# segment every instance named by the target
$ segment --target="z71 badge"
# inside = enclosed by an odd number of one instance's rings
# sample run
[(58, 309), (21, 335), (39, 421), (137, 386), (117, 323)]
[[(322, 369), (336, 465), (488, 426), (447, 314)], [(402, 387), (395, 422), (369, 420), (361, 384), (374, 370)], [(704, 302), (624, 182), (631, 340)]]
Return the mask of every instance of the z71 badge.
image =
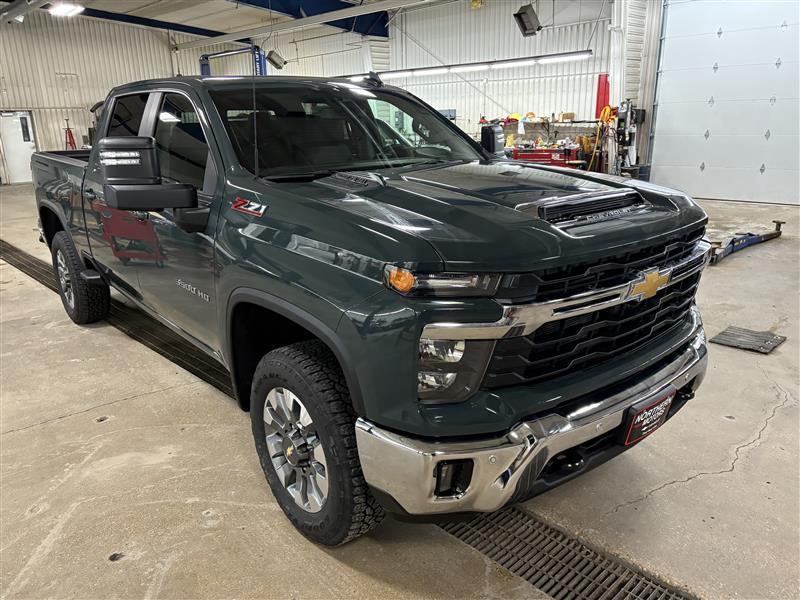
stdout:
[(233, 202), (231, 206), (232, 210), (245, 214), (256, 216), (263, 216), (268, 207), (267, 205), (243, 199), (237, 197)]

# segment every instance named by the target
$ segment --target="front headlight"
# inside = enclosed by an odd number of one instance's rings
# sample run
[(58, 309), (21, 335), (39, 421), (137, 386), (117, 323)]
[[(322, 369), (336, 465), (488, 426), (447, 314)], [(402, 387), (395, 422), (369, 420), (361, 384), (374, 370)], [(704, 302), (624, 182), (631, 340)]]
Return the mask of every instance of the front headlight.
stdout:
[(490, 296), (494, 295), (498, 287), (500, 279), (500, 274), (431, 273), (416, 273), (404, 268), (392, 265), (387, 265), (384, 270), (384, 283), (391, 289), (404, 295), (443, 297), (463, 297)]
[(487, 364), (495, 343), (493, 340), (444, 340), (421, 338), (419, 344), (418, 396), (421, 401), (428, 403), (447, 403), (464, 401), (478, 389), (485, 373)]

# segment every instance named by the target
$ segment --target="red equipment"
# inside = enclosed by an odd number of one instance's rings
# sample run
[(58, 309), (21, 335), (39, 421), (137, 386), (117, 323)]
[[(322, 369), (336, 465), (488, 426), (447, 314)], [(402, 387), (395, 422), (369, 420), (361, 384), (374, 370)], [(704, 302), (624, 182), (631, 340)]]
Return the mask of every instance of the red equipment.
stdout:
[(609, 75), (606, 73), (602, 73), (598, 75), (597, 91), (595, 119), (601, 119), (601, 115), (603, 108), (610, 105), (610, 88)]
[(69, 118), (65, 118), (66, 123), (65, 134), (65, 150), (77, 150), (77, 148), (74, 136), (72, 130), (69, 126)]
[(514, 148), (512, 152), (512, 159), (534, 163), (575, 168), (580, 165), (585, 164), (585, 161), (577, 160), (577, 148), (572, 149), (562, 148), (555, 149), (539, 148)]

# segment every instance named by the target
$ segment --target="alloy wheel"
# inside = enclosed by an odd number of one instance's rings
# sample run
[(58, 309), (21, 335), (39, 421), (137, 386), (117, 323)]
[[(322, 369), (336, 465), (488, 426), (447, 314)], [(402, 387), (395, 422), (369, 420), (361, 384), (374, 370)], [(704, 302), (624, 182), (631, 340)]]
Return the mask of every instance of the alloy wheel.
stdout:
[(62, 290), (65, 301), (70, 308), (74, 308), (74, 291), (72, 285), (70, 272), (63, 252), (59, 249), (56, 254), (57, 264), (57, 273), (61, 290)]
[(324, 505), (328, 492), (327, 464), (325, 454), (312, 419), (303, 403), (295, 393), (283, 387), (275, 387), (268, 393), (264, 405), (263, 416), (266, 435), (266, 441), (271, 461), (280, 482), (300, 508), (311, 513), (319, 512)]

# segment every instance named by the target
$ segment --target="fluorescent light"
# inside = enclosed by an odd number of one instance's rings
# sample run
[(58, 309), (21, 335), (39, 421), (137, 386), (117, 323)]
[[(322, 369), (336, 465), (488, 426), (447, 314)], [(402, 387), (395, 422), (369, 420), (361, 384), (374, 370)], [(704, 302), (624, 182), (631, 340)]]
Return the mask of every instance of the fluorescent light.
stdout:
[(591, 57), (591, 53), (586, 53), (582, 54), (576, 53), (575, 54), (560, 56), (544, 57), (537, 60), (541, 64), (546, 64), (566, 62), (581, 60), (587, 59)]
[[(404, 71), (388, 71), (379, 73), (379, 77), (385, 81), (410, 77), (417, 77), (474, 72), (514, 68), (528, 67), (540, 64), (547, 64), (583, 60), (593, 57), (593, 51), (588, 49), (576, 51), (511, 59), (506, 59), (483, 62), (457, 64), (450, 66), (445, 65), (436, 67), (402, 70)], [(351, 75), (350, 80), (356, 82), (361, 81), (366, 75)]]
[(51, 4), (48, 11), (51, 15), (61, 17), (71, 17), (79, 14), (84, 11), (84, 7), (80, 5), (65, 2)]
[(167, 123), (173, 123), (180, 122), (180, 118), (179, 118), (171, 113), (165, 111), (161, 111), (159, 115), (159, 121)]
[(466, 65), (451, 67), (450, 70), (451, 73), (458, 73), (475, 72), (488, 70), (490, 68), (488, 64), (476, 64), (472, 65)]
[(541, 61), (538, 59), (529, 59), (525, 60), (521, 60), (505, 62), (500, 62), (491, 64), (491, 69), (502, 69), (520, 67), (531, 66), (536, 64)]
[(393, 72), (381, 73), (380, 76), (382, 80), (387, 80), (403, 78), (412, 76), (412, 71), (395, 71)]
[(417, 70), (413, 71), (413, 76), (427, 76), (446, 74), (449, 70), (446, 66), (441, 68), (430, 68)]

